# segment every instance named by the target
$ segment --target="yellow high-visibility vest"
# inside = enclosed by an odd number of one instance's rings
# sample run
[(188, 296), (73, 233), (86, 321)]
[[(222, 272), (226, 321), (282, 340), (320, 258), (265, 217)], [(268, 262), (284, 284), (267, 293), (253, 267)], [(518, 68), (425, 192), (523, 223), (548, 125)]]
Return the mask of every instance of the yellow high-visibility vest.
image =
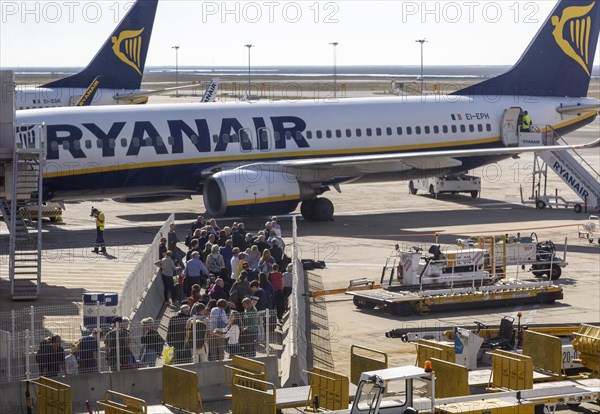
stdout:
[(99, 212), (98, 216), (96, 219), (96, 227), (100, 228), (100, 230), (104, 231), (105, 227), (105, 216), (103, 212)]

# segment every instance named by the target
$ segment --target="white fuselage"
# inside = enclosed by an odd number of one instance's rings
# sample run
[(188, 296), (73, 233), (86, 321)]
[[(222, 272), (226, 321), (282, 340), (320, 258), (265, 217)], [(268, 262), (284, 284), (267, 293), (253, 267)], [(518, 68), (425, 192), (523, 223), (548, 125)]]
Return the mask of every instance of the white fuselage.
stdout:
[[(85, 92), (87, 88), (57, 88), (35, 87), (17, 87), (16, 92), (15, 101), (17, 110), (34, 109), (62, 107), (74, 106)], [(121, 96), (139, 92), (135, 90), (119, 90), (99, 88), (96, 93), (91, 105), (116, 105), (120, 103), (114, 96), (122, 95)]]
[[(264, 161), (403, 152), (501, 147), (500, 126), (504, 111), (511, 107), (521, 107), (529, 112), (535, 125), (550, 126), (559, 131), (570, 132), (592, 121), (596, 114), (562, 115), (556, 111), (556, 107), (591, 104), (598, 101), (585, 98), (530, 98), (525, 103), (512, 95), (493, 99), (483, 97), (433, 96), (424, 101), (420, 98), (347, 99), (334, 102), (199, 104), (181, 104), (134, 106), (125, 108), (112, 106), (17, 111), (17, 124), (47, 124), (48, 130), (48, 167), (44, 176), (54, 198), (73, 197), (80, 191), (90, 194), (117, 196), (131, 194), (134, 190), (145, 194), (145, 189), (168, 187), (190, 190), (196, 187), (202, 172), (215, 166), (243, 165)], [(390, 172), (401, 170), (400, 166), (387, 166)], [(93, 183), (81, 188), (80, 179)], [(362, 175), (370, 173), (368, 165)], [(371, 172), (382, 172), (376, 168)]]

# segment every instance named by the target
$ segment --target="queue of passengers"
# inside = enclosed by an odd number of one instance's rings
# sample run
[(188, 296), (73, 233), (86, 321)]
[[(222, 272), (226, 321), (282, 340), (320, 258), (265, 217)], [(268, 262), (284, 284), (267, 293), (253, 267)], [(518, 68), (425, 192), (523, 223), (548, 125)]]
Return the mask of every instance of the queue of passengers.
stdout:
[[(291, 282), (286, 283), (280, 278), (281, 272), (273, 270), (273, 265), (277, 265), (278, 269), (285, 269), (290, 261), (284, 253), (285, 243), (281, 236), (281, 229), (276, 216), (266, 222), (264, 228), (255, 234), (246, 232), (243, 222), (234, 224), (220, 229), (214, 219), (207, 221), (200, 215), (191, 225), (185, 240), (188, 249), (185, 253), (179, 246), (180, 241), (176, 233), (176, 226), (171, 224), (168, 236), (162, 239), (159, 248), (160, 260), (156, 262), (164, 285), (164, 297), (166, 305), (177, 304), (192, 295), (192, 286), (199, 285), (204, 291), (202, 300), (206, 303), (211, 299), (230, 299), (230, 295), (235, 292), (232, 302), (240, 309), (244, 295), (240, 295), (239, 289), (231, 290), (242, 271), (246, 271), (246, 279), (249, 283), (258, 279), (263, 289), (269, 291), (268, 307), (277, 310), (277, 318), (281, 319), (284, 308), (284, 296), (290, 294)], [(259, 273), (266, 274), (266, 281), (259, 280)]]
[[(159, 250), (162, 259), (156, 263), (160, 270), (164, 286), (165, 305), (181, 304), (180, 312), (170, 320), (167, 342), (175, 348), (175, 362), (190, 361), (193, 347), (191, 338), (195, 337), (199, 360), (222, 360), (225, 349), (230, 357), (236, 354), (255, 356), (257, 342), (267, 326), (274, 330), (275, 320), (280, 323), (287, 305), (287, 299), (291, 293), (292, 281), (290, 259), (284, 254), (285, 246), (277, 216), (266, 222), (264, 228), (254, 234), (247, 232), (242, 222), (220, 229), (215, 220), (206, 220), (200, 215), (190, 226), (185, 242), (187, 253), (179, 248), (180, 241), (172, 224), (168, 236), (162, 239)], [(273, 321), (266, 321), (260, 315), (267, 309), (272, 311)], [(192, 335), (192, 326), (197, 328), (196, 336)], [(284, 274), (281, 269), (287, 270)]]

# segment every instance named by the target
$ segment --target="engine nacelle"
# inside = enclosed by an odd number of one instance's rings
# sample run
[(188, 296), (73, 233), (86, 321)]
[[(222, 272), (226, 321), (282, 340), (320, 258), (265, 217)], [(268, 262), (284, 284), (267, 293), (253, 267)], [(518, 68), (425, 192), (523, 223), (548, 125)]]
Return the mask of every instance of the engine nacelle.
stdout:
[(307, 185), (299, 183), (294, 175), (277, 172), (240, 168), (216, 173), (207, 180), (203, 189), (204, 203), (208, 213), (215, 216), (233, 216), (286, 214), (295, 210), (300, 200), (308, 197), (314, 193)]

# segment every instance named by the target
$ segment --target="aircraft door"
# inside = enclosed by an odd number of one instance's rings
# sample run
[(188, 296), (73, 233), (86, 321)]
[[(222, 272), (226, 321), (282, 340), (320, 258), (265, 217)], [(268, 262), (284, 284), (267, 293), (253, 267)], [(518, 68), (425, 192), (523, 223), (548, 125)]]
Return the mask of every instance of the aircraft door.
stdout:
[(272, 141), (273, 143), (271, 132), (268, 128), (262, 127), (257, 130), (257, 144), (256, 149), (263, 151), (270, 151), (272, 147)]
[(519, 107), (512, 107), (505, 110), (502, 117), (501, 126), (501, 131), (502, 141), (505, 146), (510, 147), (515, 147), (519, 145), (519, 139), (520, 117), (523, 110)]

